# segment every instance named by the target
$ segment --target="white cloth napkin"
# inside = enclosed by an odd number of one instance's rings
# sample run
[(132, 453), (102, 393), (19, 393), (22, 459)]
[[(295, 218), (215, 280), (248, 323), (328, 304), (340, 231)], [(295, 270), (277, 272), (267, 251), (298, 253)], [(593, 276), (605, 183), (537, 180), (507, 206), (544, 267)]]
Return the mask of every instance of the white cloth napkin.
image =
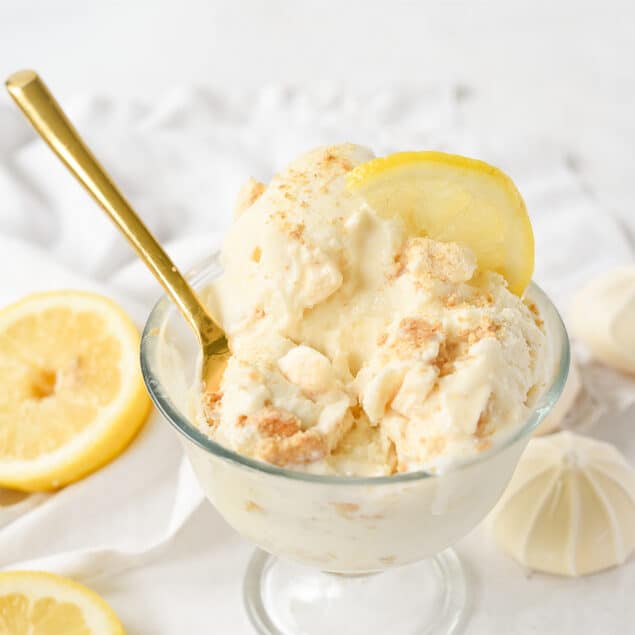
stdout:
[[(620, 225), (586, 193), (566, 160), (566, 149), (520, 139), (494, 140), (465, 131), (461, 120), (470, 100), (457, 88), (375, 93), (355, 97), (328, 87), (312, 92), (273, 87), (240, 99), (223, 97), (201, 90), (178, 90), (157, 105), (120, 103), (102, 98), (79, 99), (68, 108), (74, 122), (156, 235), (163, 241), (180, 267), (188, 268), (218, 245), (231, 216), (235, 191), (250, 174), (265, 181), (292, 156), (312, 145), (348, 140), (369, 145), (379, 154), (400, 149), (437, 148), (479, 156), (500, 166), (513, 176), (527, 200), (537, 239), (536, 278), (565, 313), (570, 295), (588, 277), (616, 265), (632, 261), (635, 255)], [(104, 469), (55, 494), (33, 496), (13, 505), (0, 504), (0, 568), (44, 568), (92, 581), (166, 556), (171, 544), (202, 502), (201, 492), (183, 456), (176, 435), (155, 412), (131, 447)], [(160, 289), (110, 223), (45, 146), (35, 138), (14, 108), (1, 106), (0, 111), (0, 306), (32, 291), (64, 287), (89, 288), (106, 293), (121, 303), (141, 326)], [(626, 407), (635, 394), (633, 382), (620, 376), (602, 389), (612, 409)], [(216, 562), (225, 563), (237, 545), (230, 540)], [(478, 547), (468, 540), (462, 554), (477, 557)], [(238, 573), (228, 566), (220, 585)], [(627, 446), (631, 460), (635, 460), (633, 443)], [(619, 389), (620, 400), (610, 393)]]

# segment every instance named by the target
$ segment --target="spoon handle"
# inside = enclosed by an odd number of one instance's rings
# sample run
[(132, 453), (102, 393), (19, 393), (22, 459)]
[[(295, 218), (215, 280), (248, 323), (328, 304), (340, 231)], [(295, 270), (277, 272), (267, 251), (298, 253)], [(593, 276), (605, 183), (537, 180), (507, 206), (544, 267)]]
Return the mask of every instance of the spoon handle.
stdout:
[(6, 82), (7, 90), (40, 136), (44, 140), (118, 227), (197, 333), (204, 344), (219, 339), (223, 333), (213, 320), (194, 291), (116, 186), (82, 139), (44, 83), (34, 71), (24, 70), (11, 75)]

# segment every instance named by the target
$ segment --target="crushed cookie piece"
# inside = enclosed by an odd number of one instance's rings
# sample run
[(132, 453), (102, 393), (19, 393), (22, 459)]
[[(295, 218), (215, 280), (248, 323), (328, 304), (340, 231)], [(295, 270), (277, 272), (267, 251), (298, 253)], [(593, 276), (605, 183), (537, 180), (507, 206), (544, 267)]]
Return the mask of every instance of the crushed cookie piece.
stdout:
[(495, 322), (489, 318), (485, 318), (482, 323), (473, 328), (463, 330), (458, 333), (458, 338), (466, 341), (469, 346), (474, 344), (484, 338), (489, 337), (495, 337), (501, 328), (501, 325)]
[(361, 405), (362, 404), (357, 403), (349, 408), (352, 415), (355, 419), (359, 419), (362, 415), (363, 413), (363, 409)]
[(492, 434), (494, 431), (491, 424), (492, 420), (492, 412), (494, 409), (494, 401), (491, 395), (485, 407), (481, 413), (477, 422), (475, 433), (474, 433), (477, 438), (483, 438)]
[(490, 448), (493, 444), (493, 443), (491, 439), (479, 439), (476, 444), (476, 448), (478, 452), (482, 452)]
[(446, 438), (440, 436), (424, 437), (421, 441), (424, 443), (429, 455), (433, 456), (440, 454), (444, 451), (447, 444)]
[(466, 299), (461, 299), (455, 292), (451, 292), (448, 296), (444, 298), (444, 304), (446, 308), (464, 307), (475, 306), (483, 308), (492, 305), (494, 301), (493, 295), (489, 292), (478, 292)]
[(297, 223), (288, 233), (289, 237), (297, 240), (301, 240), (305, 229), (305, 223)]
[(446, 282), (463, 282), (471, 279), (476, 268), (476, 260), (474, 254), (465, 248), (455, 243), (440, 243), (425, 237), (415, 237), (408, 239), (405, 250), (407, 257), (408, 268), (414, 276), (423, 279), (435, 279)]
[(205, 392), (203, 396), (203, 402), (205, 410), (214, 410), (222, 399), (223, 393), (220, 391), (216, 391), (214, 392)]
[(540, 312), (536, 304), (532, 301), (524, 301), (529, 310), (534, 316), (534, 321), (537, 327), (541, 329), (544, 325), (544, 320), (542, 320), (540, 316)]
[(455, 365), (451, 363), (447, 363), (442, 366), (439, 370), (438, 378), (439, 377), (440, 378), (444, 377), (453, 373), (456, 369)]
[(342, 159), (341, 163), (340, 164), (342, 168), (345, 172), (351, 171), (353, 169), (353, 165), (350, 161), (346, 159)]
[(344, 173), (350, 171), (353, 167), (352, 163), (347, 158), (338, 156), (338, 154), (328, 147), (319, 162), (320, 167), (327, 168), (334, 168)]
[(310, 463), (321, 459), (327, 454), (327, 448), (324, 438), (317, 432), (310, 430), (306, 432), (301, 431), (289, 437), (275, 437), (262, 440), (258, 443), (257, 453), (260, 458), (280, 467), (289, 465)]
[(335, 508), (335, 509), (338, 514), (342, 517), (350, 520), (359, 510), (359, 505), (354, 503), (346, 502), (334, 502), (330, 504)]
[(266, 185), (250, 177), (239, 190), (234, 208), (234, 216), (236, 217), (242, 214), (246, 210), (253, 205), (266, 189)]
[(455, 363), (464, 357), (472, 345), (484, 338), (489, 337), (495, 337), (502, 327), (489, 318), (485, 318), (482, 323), (474, 327), (463, 329), (459, 331), (453, 336), (447, 338), (440, 343), (438, 355), (433, 363), (437, 368), (439, 372), (439, 377), (443, 377), (455, 371)]
[(392, 281), (400, 276), (405, 272), (406, 268), (406, 263), (401, 251), (394, 255), (393, 260), (393, 265), (389, 271), (384, 275), (388, 281)]
[(395, 443), (389, 438), (388, 445), (386, 455), (388, 470), (388, 474), (393, 474), (397, 472), (397, 465), (398, 461), (397, 456)]
[(377, 337), (377, 345), (380, 346), (384, 345), (386, 343), (388, 336), (385, 332), (384, 332)]
[(211, 427), (215, 427), (218, 423), (218, 415), (217, 410), (223, 395), (223, 393), (219, 391), (215, 391), (213, 392), (205, 392), (203, 395), (203, 412), (207, 424)]
[(250, 420), (254, 423), (261, 434), (268, 437), (290, 437), (302, 430), (301, 423), (299, 419), (291, 413), (270, 407), (266, 407), (250, 416)]
[(488, 435), (486, 431), (488, 426), (489, 420), (489, 416), (487, 412), (483, 411), (480, 415), (477, 424), (476, 428), (475, 435), (480, 438)]
[(304, 239), (303, 236), (305, 228), (304, 222), (296, 223), (292, 222), (284, 211), (277, 211), (269, 216), (268, 221), (273, 223), (283, 232), (289, 237), (304, 243)]
[(245, 509), (247, 512), (251, 512), (264, 513), (265, 510), (258, 504), (252, 500), (246, 500), (245, 505)]
[(458, 299), (456, 293), (452, 293), (446, 297), (444, 303), (447, 308), (452, 308), (458, 305)]
[(352, 163), (347, 158), (339, 156), (336, 147), (330, 147), (325, 149), (324, 154), (318, 159), (318, 167), (324, 170), (328, 170), (330, 171), (335, 170), (339, 173), (344, 173), (350, 171), (353, 167)]
[(254, 318), (256, 319), (260, 319), (264, 318), (266, 314), (264, 308), (259, 306), (255, 308), (254, 313)]
[(261, 248), (257, 245), (252, 252), (251, 256), (251, 260), (256, 263), (260, 262), (261, 258), (262, 252)]
[(532, 301), (526, 301), (526, 305), (530, 311), (532, 313), (536, 316), (540, 315), (537, 305)]
[(409, 317), (401, 320), (399, 324), (399, 334), (410, 343), (418, 348), (424, 344), (439, 331), (440, 327), (438, 324), (432, 324), (422, 318), (413, 318)]
[(287, 220), (287, 213), (282, 210), (278, 210), (270, 215), (269, 220), (277, 223), (283, 227)]

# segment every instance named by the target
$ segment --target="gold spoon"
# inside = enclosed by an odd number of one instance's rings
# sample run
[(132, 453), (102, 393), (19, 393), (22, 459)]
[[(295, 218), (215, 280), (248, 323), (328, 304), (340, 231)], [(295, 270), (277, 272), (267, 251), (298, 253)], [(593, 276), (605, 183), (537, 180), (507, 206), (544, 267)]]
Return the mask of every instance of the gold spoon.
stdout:
[(227, 340), (224, 333), (208, 312), (198, 296), (132, 208), (84, 142), (44, 83), (33, 70), (23, 70), (13, 74), (5, 81), (8, 92), (38, 133), (112, 220), (159, 282), (195, 332), (199, 340), (203, 356), (202, 379), (208, 390), (217, 390), (230, 353)]

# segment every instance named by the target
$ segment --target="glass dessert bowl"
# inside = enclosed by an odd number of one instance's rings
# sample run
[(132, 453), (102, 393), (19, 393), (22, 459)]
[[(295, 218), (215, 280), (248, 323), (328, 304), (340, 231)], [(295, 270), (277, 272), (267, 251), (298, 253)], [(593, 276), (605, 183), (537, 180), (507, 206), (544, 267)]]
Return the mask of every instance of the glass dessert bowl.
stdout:
[[(281, 468), (237, 453), (215, 442), (197, 426), (192, 415), (193, 386), (198, 378), (197, 341), (167, 297), (161, 298), (149, 316), (141, 341), (141, 363), (146, 384), (156, 406), (177, 431), (206, 496), (234, 529), (259, 547), (247, 570), (244, 586), (245, 607), (257, 632), (294, 635), (333, 632), (360, 633), (454, 633), (463, 619), (468, 591), (458, 557), (448, 548), (473, 529), (487, 515), (502, 494), (533, 431), (555, 404), (564, 386), (569, 365), (568, 337), (555, 307), (541, 289), (532, 283), (526, 293), (537, 306), (544, 321), (552, 370), (542, 394), (538, 397), (527, 419), (496, 435), (490, 448), (436, 473), (421, 471), (365, 478), (314, 474)], [(205, 289), (221, 272), (217, 254), (212, 256), (190, 278), (196, 289)]]

